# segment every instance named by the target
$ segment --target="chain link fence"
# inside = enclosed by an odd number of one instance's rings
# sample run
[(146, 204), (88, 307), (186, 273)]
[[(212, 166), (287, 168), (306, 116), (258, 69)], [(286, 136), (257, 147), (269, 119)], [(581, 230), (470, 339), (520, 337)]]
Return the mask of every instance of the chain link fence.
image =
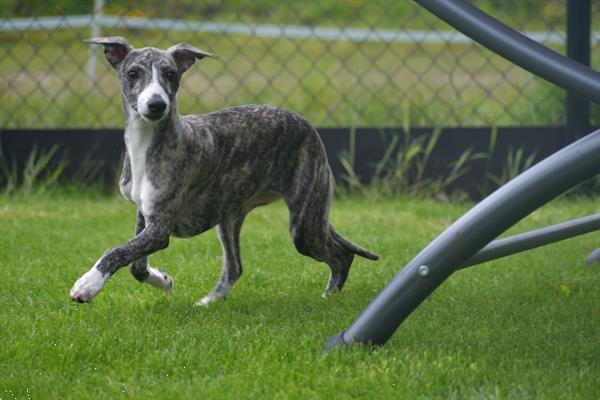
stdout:
[[(165, 48), (182, 41), (219, 55), (220, 60), (204, 59), (186, 73), (179, 95), (181, 113), (202, 113), (229, 106), (248, 103), (276, 104), (300, 113), (319, 126), (501, 126), (564, 125), (564, 91), (515, 66), (456, 32), (409, 0), (322, 0), (318, 1), (242, 0), (171, 0), (131, 2), (123, 0), (68, 1), (22, 0), (5, 0), (0, 3), (0, 128), (82, 128), (119, 127), (123, 126), (120, 93), (117, 80), (98, 48), (83, 43), (83, 39), (93, 36), (123, 36), (136, 47), (150, 46)], [(502, 21), (560, 52), (565, 53), (566, 0), (476, 0), (475, 4)], [(598, 65), (598, 34), (593, 33), (592, 66)], [(593, 2), (593, 15), (600, 13), (600, 4)], [(600, 118), (600, 112), (593, 107), (593, 123)], [(592, 26), (595, 33), (599, 23), (592, 17)]]

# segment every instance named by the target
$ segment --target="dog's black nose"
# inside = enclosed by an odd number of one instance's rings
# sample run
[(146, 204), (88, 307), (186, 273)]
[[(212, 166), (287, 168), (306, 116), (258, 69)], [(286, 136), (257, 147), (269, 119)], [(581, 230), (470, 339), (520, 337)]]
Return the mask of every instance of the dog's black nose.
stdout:
[(163, 113), (166, 108), (166, 104), (162, 99), (158, 98), (155, 98), (151, 99), (147, 106), (150, 112), (155, 115)]

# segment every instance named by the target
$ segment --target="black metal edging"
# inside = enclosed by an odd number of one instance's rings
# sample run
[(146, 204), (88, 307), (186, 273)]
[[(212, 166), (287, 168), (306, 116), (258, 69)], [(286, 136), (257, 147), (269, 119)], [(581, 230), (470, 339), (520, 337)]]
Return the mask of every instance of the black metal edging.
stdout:
[[(110, 129), (0, 129), (0, 170), (5, 167), (17, 170), (9, 172), (20, 177), (34, 151), (38, 154), (46, 154), (51, 151), (56, 150), (45, 170), (49, 171), (61, 163), (66, 162), (66, 168), (62, 175), (68, 179), (80, 177), (83, 172), (87, 171), (86, 183), (92, 184), (115, 185), (125, 150), (122, 129)], [(2, 184), (2, 174), (0, 174), (0, 188)]]
[[(389, 339), (407, 316), (460, 266), (464, 264), (499, 235), (533, 211), (584, 180), (600, 172), (600, 129), (557, 152), (510, 181), (478, 204), (443, 232), (404, 267), (367, 307), (348, 329), (331, 337), (326, 344), (326, 348), (345, 346), (354, 343), (382, 345)], [(600, 74), (550, 50), (500, 23), (464, 0), (414, 0), (463, 33), (513, 62), (550, 81), (600, 103)]]
[[(58, 150), (49, 169), (59, 161), (67, 158), (68, 162), (64, 177), (68, 180), (78, 176), (83, 168), (94, 166), (95, 176), (88, 176), (87, 183), (99, 183), (116, 188), (115, 175), (119, 174), (124, 151), (123, 129), (0, 129), (0, 159), (22, 172), (33, 150), (43, 153), (56, 146)], [(539, 126), (517, 127), (498, 127), (494, 149), (489, 158), (472, 160), (466, 167), (465, 173), (452, 184), (451, 190), (458, 189), (469, 193), (475, 199), (481, 199), (486, 180), (491, 187), (490, 175), (501, 176), (509, 153), (517, 149), (522, 150), (527, 157), (535, 152), (536, 160), (540, 160), (562, 148), (570, 141), (563, 126)], [(346, 172), (339, 159), (342, 152), (349, 152), (351, 132), (354, 132), (355, 149), (354, 172), (364, 184), (369, 184), (378, 165), (381, 161), (395, 136), (400, 136), (398, 143), (403, 144), (405, 132), (399, 127), (363, 127), (352, 129), (348, 127), (325, 127), (318, 130), (324, 144), (337, 184), (343, 185)], [(429, 158), (423, 179), (437, 179), (449, 170), (454, 162), (467, 150), (480, 154), (490, 152), (490, 138), (494, 127), (454, 127), (444, 128)], [(411, 128), (410, 137), (414, 139), (430, 135), (434, 129), (430, 127)]]

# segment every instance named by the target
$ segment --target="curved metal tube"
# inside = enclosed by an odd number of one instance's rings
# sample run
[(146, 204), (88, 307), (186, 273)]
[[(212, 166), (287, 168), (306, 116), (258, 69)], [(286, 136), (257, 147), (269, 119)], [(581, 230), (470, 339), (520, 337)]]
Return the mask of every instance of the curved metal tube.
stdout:
[(470, 38), (525, 69), (561, 87), (577, 93), (581, 96), (600, 104), (600, 73), (589, 68), (542, 45), (537, 42), (510, 28), (480, 10), (465, 0), (414, 0), (419, 4), (444, 21)]
[(477, 265), (484, 262), (515, 254), (524, 251), (573, 237), (600, 230), (600, 213), (542, 228), (516, 235), (496, 240), (490, 243), (456, 269), (461, 269)]
[(369, 305), (347, 330), (330, 338), (326, 346), (331, 347), (356, 343), (382, 345), (390, 338), (404, 319), (427, 297), (456, 270), (487, 244), (510, 227), (541, 206), (571, 188), (600, 171), (600, 129), (552, 155), (515, 178), (482, 201), (445, 230), (403, 268)]

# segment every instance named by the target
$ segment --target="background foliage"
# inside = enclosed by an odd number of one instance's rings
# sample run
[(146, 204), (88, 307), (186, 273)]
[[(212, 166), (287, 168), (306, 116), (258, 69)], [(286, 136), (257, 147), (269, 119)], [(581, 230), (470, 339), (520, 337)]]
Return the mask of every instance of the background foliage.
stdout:
[[(404, 109), (410, 107), (412, 122), (418, 126), (560, 125), (564, 123), (564, 92), (471, 42), (456, 42), (461, 36), (411, 1), (325, 0), (321, 1), (229, 0), (196, 1), (180, 0), (131, 2), (107, 0), (102, 14), (116, 17), (121, 25), (113, 28), (101, 28), (100, 35), (124, 35), (136, 46), (167, 47), (177, 42), (188, 42), (220, 55), (220, 60), (204, 60), (187, 73), (180, 95), (180, 105), (183, 113), (198, 113), (243, 103), (272, 103), (297, 111), (319, 126), (400, 126)], [(93, 14), (93, 1), (66, 1), (11, 0), (0, 3), (0, 65), (1, 127), (120, 127), (122, 123), (118, 84), (113, 71), (96, 49), (94, 80), (87, 79), (89, 48), (81, 41), (91, 35), (90, 26), (75, 27), (66, 22), (62, 30), (37, 29), (34, 21), (26, 30), (13, 30), (14, 18), (41, 18)], [(490, 1), (479, 0), (474, 3), (517, 29), (541, 34), (541, 40), (560, 52), (564, 52), (565, 0)], [(159, 29), (157, 17), (189, 24), (189, 30)], [(290, 29), (304, 27), (315, 35), (302, 38), (290, 38)], [(211, 32), (192, 32), (197, 23), (214, 23), (218, 28)], [(266, 26), (276, 29), (271, 36), (260, 35), (259, 28)], [(326, 39), (318, 35), (318, 29), (332, 29), (332, 36)], [(228, 26), (245, 26), (245, 33), (230, 33)], [(348, 38), (352, 28), (359, 30), (363, 38)], [(140, 22), (136, 27), (124, 24), (127, 17)], [(598, 64), (600, 53), (593, 51), (593, 66)], [(594, 1), (594, 16), (600, 11), (600, 5)], [(392, 35), (384, 39), (382, 31)], [(599, 118), (594, 108), (594, 122)]]

